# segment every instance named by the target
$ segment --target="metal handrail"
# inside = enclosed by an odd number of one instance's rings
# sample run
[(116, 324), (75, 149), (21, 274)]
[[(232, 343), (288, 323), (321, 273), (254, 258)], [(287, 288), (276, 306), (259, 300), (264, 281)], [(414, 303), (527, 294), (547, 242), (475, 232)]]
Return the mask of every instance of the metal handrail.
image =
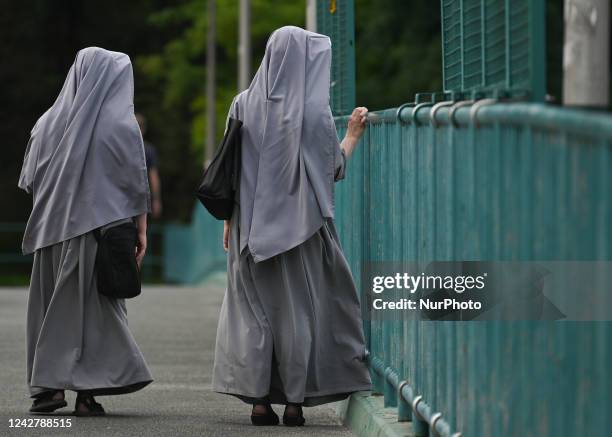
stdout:
[[(466, 100), (457, 102), (452, 106), (442, 105), (433, 111), (436, 118), (435, 126), (440, 127), (452, 124), (456, 127), (469, 126), (473, 120), (471, 116), (474, 104), (482, 102), (477, 109), (477, 125), (481, 126), (498, 123), (499, 124), (516, 125), (520, 124), (542, 129), (557, 129), (578, 135), (602, 137), (612, 142), (612, 123), (610, 123), (610, 114), (604, 111), (597, 112), (580, 109), (573, 109), (554, 106), (548, 104), (519, 102), (499, 102), (493, 103), (492, 99), (483, 99), (479, 101)], [(421, 107), (415, 108), (413, 102), (396, 108), (368, 113), (367, 121), (373, 123), (398, 121), (411, 124), (418, 115), (418, 123), (432, 123), (431, 119), (432, 111), (420, 111)], [(413, 107), (413, 110), (408, 113), (404, 109)], [(423, 106), (434, 106), (427, 103)]]

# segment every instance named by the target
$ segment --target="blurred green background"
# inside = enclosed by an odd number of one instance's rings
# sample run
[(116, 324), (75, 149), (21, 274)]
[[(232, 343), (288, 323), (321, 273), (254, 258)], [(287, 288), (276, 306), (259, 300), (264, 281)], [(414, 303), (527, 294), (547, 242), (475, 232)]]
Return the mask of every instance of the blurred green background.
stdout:
[[(0, 171), (0, 222), (26, 222), (32, 200), (16, 186), (29, 133), (36, 120), (54, 101), (77, 51), (83, 47), (96, 46), (129, 54), (134, 64), (135, 84), (135, 109), (148, 118), (147, 139), (156, 146), (159, 158), (164, 208), (162, 222), (189, 220), (194, 203), (193, 192), (201, 173), (206, 138), (205, 103), (207, 0), (160, 1), (156, 0), (91, 0), (84, 2), (73, 0), (28, 0), (19, 2), (0, 0), (2, 14), (0, 18), (1, 51), (0, 82), (0, 133), (3, 149)], [(442, 88), (439, 2), (430, 0), (356, 0), (357, 103), (373, 109), (392, 107), (414, 99), (415, 92), (438, 91)], [(217, 1), (217, 139), (221, 135), (228, 106), (237, 90), (238, 0)], [(252, 0), (253, 73), (258, 66), (269, 34), (276, 28), (288, 24), (305, 26), (305, 0), (290, 1)], [(560, 101), (562, 32), (563, 25), (562, 2), (549, 0), (547, 5), (548, 69), (548, 91)], [(0, 252), (19, 251), (20, 235), (0, 233)], [(0, 276), (15, 273), (0, 265)]]

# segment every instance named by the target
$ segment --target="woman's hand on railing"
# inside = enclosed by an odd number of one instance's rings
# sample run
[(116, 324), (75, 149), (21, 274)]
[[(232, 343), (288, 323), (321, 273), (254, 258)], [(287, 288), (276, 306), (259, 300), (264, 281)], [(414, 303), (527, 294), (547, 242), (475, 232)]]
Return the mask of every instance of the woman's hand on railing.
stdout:
[(223, 246), (225, 251), (227, 252), (229, 247), (229, 239), (230, 225), (230, 221), (225, 219), (224, 223), (223, 242)]
[(367, 107), (356, 107), (353, 111), (349, 118), (346, 134), (341, 144), (341, 146), (344, 151), (346, 158), (350, 156), (359, 141), (365, 130), (368, 111)]

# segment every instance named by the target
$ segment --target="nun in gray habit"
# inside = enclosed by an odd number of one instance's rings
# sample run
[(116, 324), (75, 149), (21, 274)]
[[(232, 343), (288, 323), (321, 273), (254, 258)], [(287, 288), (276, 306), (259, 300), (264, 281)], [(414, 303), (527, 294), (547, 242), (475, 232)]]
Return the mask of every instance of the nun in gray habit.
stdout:
[(27, 311), (27, 382), (34, 401), (31, 412), (51, 412), (66, 405), (64, 390), (77, 391), (75, 415), (101, 415), (105, 413), (93, 396), (129, 393), (142, 388), (153, 381), (147, 365), (128, 328), (125, 302), (98, 294), (95, 278), (95, 260), (97, 243), (92, 231), (135, 219), (138, 227), (137, 261), (141, 262), (146, 246), (146, 216), (149, 206), (149, 192), (143, 142), (133, 109), (133, 79), (130, 59), (127, 55), (98, 48), (87, 48), (79, 51), (55, 103), (39, 119), (32, 130), (18, 186), (33, 196), (33, 206), (23, 240), (23, 252), (34, 256)]
[(313, 406), (346, 398), (352, 392), (371, 389), (371, 383), (365, 360), (365, 349), (360, 307), (355, 286), (333, 223), (334, 206), (333, 195), (334, 181), (344, 178), (345, 162), (363, 133), (367, 108), (355, 108), (349, 122), (347, 135), (340, 145), (329, 105), (331, 46), (329, 37), (294, 27), (284, 27), (275, 31), (269, 39), (263, 60), (249, 88), (234, 98), (229, 115), (242, 121), (242, 171), (238, 199), (230, 222), (226, 224), (224, 243), (228, 252), (228, 287), (222, 305), (218, 327), (213, 375), (213, 390), (233, 395), (254, 406), (250, 420), (257, 425), (274, 425), (280, 422), (270, 403), (286, 404), (283, 423), (296, 426), (305, 424), (301, 406)]

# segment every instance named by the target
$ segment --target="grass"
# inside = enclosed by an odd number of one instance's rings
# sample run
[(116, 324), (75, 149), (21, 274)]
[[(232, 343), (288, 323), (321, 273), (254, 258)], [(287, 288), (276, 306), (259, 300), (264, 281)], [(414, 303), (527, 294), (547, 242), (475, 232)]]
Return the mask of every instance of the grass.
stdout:
[(14, 287), (18, 286), (21, 287), (25, 287), (29, 286), (30, 280), (29, 275), (17, 274), (7, 275), (9, 274), (0, 275), (0, 286), (10, 286)]

